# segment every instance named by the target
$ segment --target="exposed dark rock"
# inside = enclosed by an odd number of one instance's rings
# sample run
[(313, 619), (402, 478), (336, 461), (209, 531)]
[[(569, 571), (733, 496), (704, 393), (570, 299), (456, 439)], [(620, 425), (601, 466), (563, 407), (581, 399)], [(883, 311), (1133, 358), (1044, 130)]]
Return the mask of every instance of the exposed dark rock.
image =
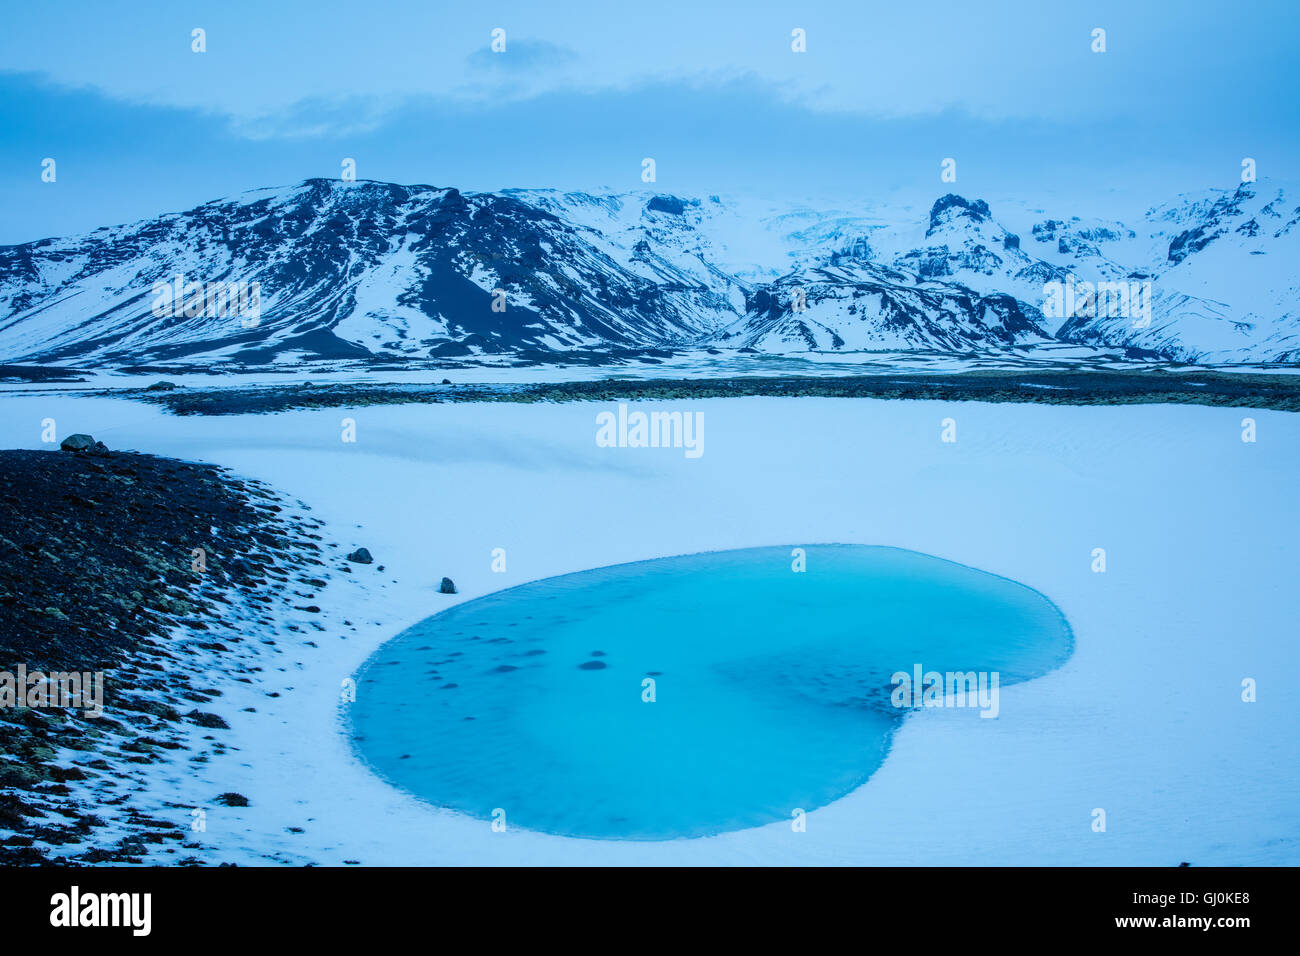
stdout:
[(353, 563), (364, 564), (370, 564), (374, 562), (371, 554), (366, 547), (360, 547), (347, 555), (345, 560)]
[(249, 806), (248, 798), (236, 792), (225, 792), (215, 798), (215, 803), (229, 807), (245, 807)]
[(1243, 182), (1233, 194), (1219, 198), (1196, 225), (1174, 236), (1169, 245), (1167, 257), (1170, 263), (1178, 264), (1189, 255), (1201, 250), (1228, 231), (1226, 221), (1238, 213), (1243, 200), (1253, 197), (1254, 192)]
[(986, 201), (980, 200), (968, 200), (957, 194), (949, 193), (935, 201), (931, 209), (929, 226), (926, 233), (927, 237), (945, 222), (958, 217), (965, 217), (977, 223), (990, 219), (991, 213)]
[(229, 725), (223, 718), (216, 714), (208, 712), (203, 712), (196, 710), (191, 710), (186, 716), (195, 723), (203, 727), (211, 729), (229, 729)]
[(439, 592), (445, 594), (453, 594), (457, 593), (456, 587), (452, 580), (448, 577), (443, 577), (440, 585)]
[(60, 445), (61, 450), (77, 452), (107, 452), (107, 447), (101, 442), (97, 442), (92, 436), (82, 433), (76, 433), (65, 438)]
[(647, 210), (667, 213), (673, 215), (682, 215), (687, 207), (687, 202), (677, 197), (669, 195), (658, 195), (649, 200), (646, 206)]

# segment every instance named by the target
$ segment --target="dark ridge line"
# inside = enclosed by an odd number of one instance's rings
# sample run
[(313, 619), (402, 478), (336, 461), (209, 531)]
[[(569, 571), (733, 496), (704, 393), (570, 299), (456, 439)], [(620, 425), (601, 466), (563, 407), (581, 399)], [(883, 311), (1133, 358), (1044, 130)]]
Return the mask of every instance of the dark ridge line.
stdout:
[(218, 415), (280, 412), (292, 409), (440, 402), (546, 402), (675, 401), (744, 397), (812, 397), (1080, 405), (1180, 404), (1300, 411), (1300, 376), (1204, 371), (1101, 371), (1028, 372), (1009, 370), (981, 370), (947, 374), (926, 373), (823, 377), (742, 377), (719, 379), (662, 379), (487, 385), (340, 384), (202, 388), (176, 388), (170, 391), (106, 390), (93, 393), (102, 396), (128, 396), (161, 405), (176, 415)]

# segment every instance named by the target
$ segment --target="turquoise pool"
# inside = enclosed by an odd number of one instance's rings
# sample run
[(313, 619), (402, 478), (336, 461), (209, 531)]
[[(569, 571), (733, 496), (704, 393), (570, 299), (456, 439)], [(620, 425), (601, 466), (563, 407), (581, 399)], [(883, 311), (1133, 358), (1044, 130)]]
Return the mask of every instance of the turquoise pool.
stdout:
[(907, 711), (891, 704), (891, 674), (914, 670), (999, 672), (1001, 687), (1050, 672), (1071, 654), (1072, 635), (1060, 611), (1040, 593), (1013, 581), (923, 554), (879, 546), (806, 546), (806, 571), (792, 571), (792, 546), (705, 553), (613, 566), (536, 581), (466, 602), (434, 615), (385, 644), (361, 669), (349, 718), (355, 746), (364, 759), (387, 780), (436, 805), (488, 820), (501, 810), (508, 826), (579, 837), (648, 840), (695, 837), (776, 822), (827, 804), (863, 784), (885, 759), (893, 729)]

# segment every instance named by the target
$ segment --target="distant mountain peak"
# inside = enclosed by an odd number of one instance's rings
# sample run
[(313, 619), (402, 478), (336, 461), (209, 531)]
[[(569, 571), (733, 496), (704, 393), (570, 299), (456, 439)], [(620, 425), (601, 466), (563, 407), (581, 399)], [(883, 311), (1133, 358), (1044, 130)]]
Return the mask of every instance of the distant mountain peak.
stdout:
[(926, 233), (928, 237), (944, 226), (962, 218), (968, 219), (975, 223), (982, 223), (992, 218), (988, 204), (982, 200), (969, 200), (957, 194), (949, 193), (936, 200), (931, 209), (929, 217), (929, 225)]

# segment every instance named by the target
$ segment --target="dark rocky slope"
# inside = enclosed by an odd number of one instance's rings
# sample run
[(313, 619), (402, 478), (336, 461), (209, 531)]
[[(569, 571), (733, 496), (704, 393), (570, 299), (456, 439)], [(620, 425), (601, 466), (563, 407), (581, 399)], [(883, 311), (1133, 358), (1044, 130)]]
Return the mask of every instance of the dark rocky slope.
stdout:
[(105, 672), (103, 714), (95, 719), (76, 709), (0, 706), (0, 833), (0, 864), (59, 862), (185, 862), (190, 809), (177, 806), (166, 820), (135, 807), (153, 763), (182, 757), (197, 737), (213, 758), (224, 752), (221, 693), (202, 676), (215, 662), (235, 679), (251, 680), (260, 657), (277, 652), (274, 638), (248, 641), (239, 632), (256, 624), (269, 636), (275, 605), (292, 603), (320, 588), (317, 523), (254, 482), (240, 480), (215, 467), (130, 452), (0, 451), (0, 670)]

